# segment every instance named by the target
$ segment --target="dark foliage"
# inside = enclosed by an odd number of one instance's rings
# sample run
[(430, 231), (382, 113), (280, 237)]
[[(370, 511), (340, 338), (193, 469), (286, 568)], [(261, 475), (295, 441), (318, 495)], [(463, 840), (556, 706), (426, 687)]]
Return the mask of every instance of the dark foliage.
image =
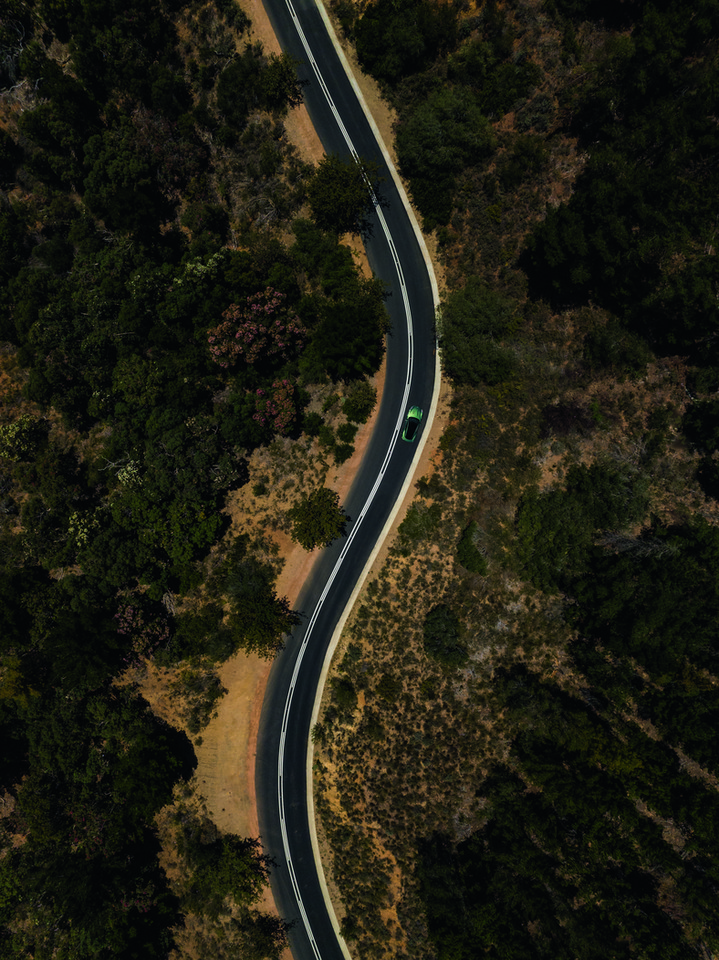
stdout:
[(515, 304), (491, 290), (478, 277), (469, 277), (464, 288), (451, 294), (441, 308), (440, 344), (442, 349), (442, 363), (447, 374), (457, 383), (475, 385), (483, 383), (494, 385), (510, 379), (516, 370), (515, 356), (502, 343), (511, 333), (516, 320)]
[(468, 651), (466, 643), (462, 639), (460, 621), (452, 608), (444, 604), (440, 604), (431, 609), (425, 618), (423, 629), (423, 640), (426, 653), (448, 669), (456, 669), (462, 667), (468, 659)]
[(438, 5), (425, 0), (403, 0), (399, 3), (394, 3), (389, 0), (378, 0), (368, 6), (355, 25), (355, 36), (357, 52), (361, 64), (378, 79), (390, 83), (395, 83), (401, 78), (420, 69), (441, 52), (451, 48), (457, 40), (457, 15), (450, 5)]
[[(131, 687), (113, 681), (146, 658), (170, 667), (185, 659), (205, 664), (200, 681), (194, 664), (185, 667), (187, 690), (211, 702), (223, 693), (207, 667), (243, 648), (271, 657), (299, 618), (275, 592), (276, 566), (240, 535), (210, 577), (206, 560), (228, 525), (220, 512), (229, 491), (248, 481), (246, 450), (291, 430), (306, 398), (299, 378), (355, 380), (378, 369), (385, 319), (382, 288), (361, 278), (346, 247), (311, 224), (299, 225), (293, 251), (253, 225), (266, 207), (284, 225), (302, 201), (301, 166), (282, 141), (280, 117), (302, 99), (293, 61), (249, 46), (234, 54), (247, 19), (230, 0), (218, 0), (195, 12), (181, 3), (89, 0), (8, 0), (0, 17), (0, 79), (4, 91), (24, 97), (22, 109), (6, 108), (0, 133), (0, 189), (20, 187), (21, 201), (0, 198), (0, 335), (25, 395), (10, 399), (0, 431), (0, 722), (2, 786), (18, 799), (3, 832), (0, 860), (0, 952), (11, 957), (167, 957), (175, 947), (172, 931), (190, 908), (216, 919), (228, 898), (242, 909), (223, 929), (226, 948), (244, 956), (277, 957), (284, 946), (284, 923), (250, 909), (267, 879), (267, 865), (252, 840), (215, 836), (210, 843), (186, 839), (191, 888), (179, 902), (159, 865), (155, 818), (197, 763), (188, 737), (158, 720)], [(292, 318), (302, 313), (297, 344), (278, 355), (242, 356), (231, 368), (219, 365), (208, 340), (229, 309), (261, 297), (270, 288)], [(203, 600), (173, 614), (173, 597), (195, 596), (204, 582)], [(192, 701), (187, 725), (195, 733), (205, 716)], [(372, 406), (366, 392), (355, 386), (358, 416)], [(180, 45), (174, 22), (191, 25)], [(292, 409), (274, 411), (278, 396)]]
[(324, 157), (317, 167), (307, 187), (307, 196), (313, 220), (320, 229), (340, 234), (350, 233), (367, 234), (370, 230), (370, 216), (374, 208), (373, 195), (376, 196), (379, 185), (378, 168), (375, 163), (365, 160), (360, 161), (344, 160), (333, 153)]
[(588, 468), (582, 465), (569, 468), (565, 490), (550, 490), (539, 494), (531, 490), (522, 499), (517, 509), (516, 520), (520, 557), (525, 564), (527, 574), (539, 588), (546, 590), (566, 587), (578, 573), (586, 569), (590, 561), (591, 547), (598, 531), (615, 530), (642, 519), (647, 509), (646, 484), (612, 466), (595, 463)]
[[(717, 130), (708, 121), (713, 51), (710, 40), (719, 24), (716, 7), (708, 3), (697, 7), (675, 2), (661, 7), (624, 5), (637, 18), (631, 40), (610, 48), (602, 80), (577, 117), (577, 128), (583, 138), (593, 143), (591, 158), (569, 201), (550, 211), (530, 239), (524, 260), (534, 292), (559, 304), (591, 300), (608, 308), (661, 350), (692, 349), (707, 362), (706, 343), (717, 327), (716, 301), (713, 292), (718, 276), (713, 258), (703, 255), (704, 237), (710, 236), (714, 223), (701, 198), (715, 189), (716, 170), (705, 159), (716, 150)], [(682, 262), (679, 270), (666, 270), (672, 258)]]

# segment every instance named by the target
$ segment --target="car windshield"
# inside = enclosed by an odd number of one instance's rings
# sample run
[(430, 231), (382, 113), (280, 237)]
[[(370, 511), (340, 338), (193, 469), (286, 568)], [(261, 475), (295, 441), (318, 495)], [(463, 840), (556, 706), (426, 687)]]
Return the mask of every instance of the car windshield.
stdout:
[(413, 440), (416, 433), (419, 425), (419, 420), (413, 416), (409, 416), (407, 422), (405, 434), (408, 440)]

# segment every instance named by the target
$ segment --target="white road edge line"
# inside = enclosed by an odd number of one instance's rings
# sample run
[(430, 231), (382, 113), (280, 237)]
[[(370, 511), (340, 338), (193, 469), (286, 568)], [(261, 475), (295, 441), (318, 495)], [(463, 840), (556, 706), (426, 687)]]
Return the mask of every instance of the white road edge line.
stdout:
[[(317, 617), (358, 530), (375, 496), (397, 442), (409, 394), (414, 352), (411, 314), (404, 277), (393, 240), (380, 205), (373, 196), (376, 211), (392, 254), (400, 283), (408, 329), (409, 352), (407, 375), (402, 405), (381, 470), (338, 559), (311, 618), (294, 668), (292, 681), (284, 709), (277, 769), (279, 808), (283, 846), (293, 887), (304, 926), (314, 954), (320, 960), (321, 954), (304, 907), (291, 858), (285, 818), (283, 781), (286, 729), (297, 677)], [(436, 354), (435, 385), (427, 422), (400, 494), (333, 633), (323, 666), (317, 690), (309, 733), (317, 721), (323, 691), (332, 657), (350, 612), (410, 486), (436, 411), (440, 387), (439, 358)], [(335, 48), (382, 152), (391, 175), (408, 211), (429, 275), (435, 307), (439, 304), (438, 290), (432, 264), (422, 234), (383, 139), (347, 61), (321, 0), (316, 0), (316, 4)], [(317, 840), (312, 786), (313, 746), (310, 735), (307, 752), (307, 806), (313, 852), (324, 900), (340, 946), (347, 960), (352, 960), (342, 935), (327, 886)], [(285, 1), (314, 71), (353, 158), (360, 159), (336, 108), (295, 13), (291, 0)]]

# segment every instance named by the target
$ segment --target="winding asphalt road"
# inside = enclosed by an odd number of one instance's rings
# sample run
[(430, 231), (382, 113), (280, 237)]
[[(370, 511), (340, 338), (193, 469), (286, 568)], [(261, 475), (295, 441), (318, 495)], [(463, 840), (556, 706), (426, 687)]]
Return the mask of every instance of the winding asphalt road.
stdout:
[(376, 212), (371, 239), (366, 243), (369, 264), (390, 290), (387, 305), (392, 324), (388, 340), (386, 381), (378, 419), (360, 469), (343, 506), (350, 518), (346, 536), (322, 552), (295, 606), (305, 617), (272, 667), (261, 715), (256, 765), (256, 787), (261, 838), (265, 851), (277, 863), (271, 873), (272, 892), (281, 915), (292, 924), (289, 937), (294, 960), (339, 960), (347, 955), (327, 909), (313, 853), (307, 801), (307, 765), (310, 725), (323, 666), (332, 635), (400, 494), (418, 446), (401, 441), (399, 434), (409, 405), (418, 404), (425, 412), (424, 431), (435, 388), (436, 369), (433, 290), (418, 240), (371, 128), (313, 0), (263, 0), (282, 48), (299, 61), (306, 106), (326, 152), (348, 157), (357, 155), (378, 161), (384, 177), (381, 193), (389, 206)]

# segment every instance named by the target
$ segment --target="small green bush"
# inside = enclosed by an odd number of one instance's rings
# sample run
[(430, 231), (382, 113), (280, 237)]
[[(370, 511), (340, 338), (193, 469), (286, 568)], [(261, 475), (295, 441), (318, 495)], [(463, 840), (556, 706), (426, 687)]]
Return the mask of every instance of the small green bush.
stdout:
[(428, 506), (420, 502), (411, 505), (407, 512), (406, 516), (399, 527), (399, 532), (412, 541), (419, 542), (428, 540), (435, 534), (442, 516), (441, 506), (436, 502)]
[(335, 702), (341, 712), (352, 712), (357, 706), (357, 693), (351, 681), (347, 678), (339, 678), (332, 681), (333, 694)]
[(468, 571), (486, 576), (488, 569), (486, 560), (475, 544), (475, 539), (478, 529), (478, 524), (474, 520), (465, 530), (458, 543), (456, 554), (458, 562)]
[(336, 465), (340, 465), (348, 460), (354, 452), (354, 446), (351, 444), (342, 443), (336, 445), (333, 451), (334, 461)]
[(439, 662), (444, 667), (450, 669), (457, 669), (464, 665), (468, 659), (468, 652), (466, 644), (461, 640), (461, 629), (459, 619), (452, 609), (447, 604), (440, 604), (431, 609), (425, 619), (423, 631), (424, 648), (428, 655)]
[(348, 420), (357, 423), (365, 423), (369, 418), (376, 403), (377, 391), (368, 380), (359, 380), (351, 384), (346, 394), (343, 406), (343, 410)]
[(351, 423), (343, 423), (337, 427), (337, 436), (343, 443), (350, 444), (354, 441), (357, 431), (357, 426)]
[(321, 428), (325, 425), (322, 416), (316, 412), (311, 412), (306, 414), (303, 421), (303, 429), (306, 434), (311, 437), (315, 437), (319, 436)]

